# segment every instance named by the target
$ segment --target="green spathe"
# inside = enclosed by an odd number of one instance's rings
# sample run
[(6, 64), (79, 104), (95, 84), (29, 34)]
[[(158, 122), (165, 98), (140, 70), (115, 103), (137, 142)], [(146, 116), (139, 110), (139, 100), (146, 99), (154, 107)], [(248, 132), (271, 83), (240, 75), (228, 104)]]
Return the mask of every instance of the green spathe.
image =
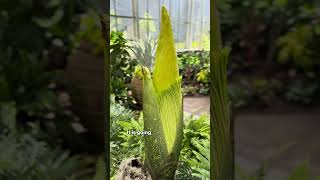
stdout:
[(233, 137), (233, 124), (230, 115), (230, 105), (227, 87), (227, 67), (230, 51), (228, 48), (223, 48), (220, 29), (218, 6), (218, 0), (211, 0), (211, 16), (210, 20), (211, 32), (211, 42), (212, 48), (210, 54), (211, 54), (210, 75), (210, 96), (211, 100), (210, 107), (210, 127), (211, 131), (210, 136), (210, 144), (211, 148), (210, 159), (210, 179), (215, 180), (235, 180), (234, 171), (234, 160)]
[(159, 92), (168, 89), (171, 85), (173, 83), (179, 78), (178, 64), (177, 62), (176, 51), (175, 49), (173, 35), (171, 27), (170, 19), (166, 9), (162, 6), (161, 21), (161, 25), (160, 34), (157, 47), (155, 60), (154, 79), (153, 78), (155, 88), (157, 92)]
[(177, 59), (176, 54), (169, 16), (165, 8), (163, 6), (161, 17), (161, 28), (156, 55), (154, 72), (152, 77), (148, 68), (144, 67), (142, 68), (143, 78), (143, 107), (145, 130), (152, 132), (152, 136), (146, 136), (145, 141), (145, 146), (146, 158), (145, 163), (147, 168), (153, 179), (162, 179), (169, 180), (174, 179), (175, 170), (176, 170), (182, 142), (183, 133), (182, 104), (181, 79), (179, 76)]

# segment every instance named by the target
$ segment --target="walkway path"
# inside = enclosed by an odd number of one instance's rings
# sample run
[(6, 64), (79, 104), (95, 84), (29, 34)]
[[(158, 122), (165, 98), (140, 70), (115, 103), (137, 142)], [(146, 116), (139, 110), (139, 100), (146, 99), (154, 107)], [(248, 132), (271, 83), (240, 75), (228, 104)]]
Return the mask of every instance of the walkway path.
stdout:
[(210, 98), (208, 97), (185, 97), (183, 102), (184, 106), (184, 112), (189, 115), (201, 116), (201, 115), (205, 114), (209, 115), (210, 111)]
[[(320, 137), (320, 112), (309, 113), (255, 113), (249, 112), (247, 113), (241, 113), (236, 116), (235, 125), (235, 137), (236, 163), (240, 165), (244, 169), (253, 172), (258, 168), (263, 161), (271, 157), (273, 158), (270, 165), (270, 170), (266, 179), (267, 180), (280, 180), (287, 179), (288, 174), (297, 166), (307, 160), (310, 160), (312, 172), (314, 174), (320, 175), (320, 145), (319, 141)], [(184, 99), (184, 111), (188, 114), (194, 114), (198, 116), (202, 114), (209, 114), (210, 110), (210, 99), (207, 97), (188, 97)]]
[(320, 145), (319, 141), (320, 135), (320, 113), (306, 114), (294, 114), (290, 113), (276, 114), (251, 114), (242, 114), (238, 115), (235, 121), (235, 132), (236, 154), (236, 162), (247, 169), (253, 171), (260, 166), (261, 162), (271, 157), (272, 158), (270, 171), (267, 177), (268, 180), (280, 180), (287, 179), (288, 174), (293, 171), (294, 168), (302, 164), (304, 161), (309, 160), (311, 164), (313, 174), (320, 175), (320, 158), (319, 154), (320, 150)]

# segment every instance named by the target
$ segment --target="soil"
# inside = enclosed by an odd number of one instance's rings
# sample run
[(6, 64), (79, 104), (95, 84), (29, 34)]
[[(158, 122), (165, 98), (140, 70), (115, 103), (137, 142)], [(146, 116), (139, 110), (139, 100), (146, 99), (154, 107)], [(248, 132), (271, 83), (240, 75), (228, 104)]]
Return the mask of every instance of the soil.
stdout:
[(151, 177), (144, 166), (143, 166), (142, 162), (140, 158), (128, 158), (130, 159), (123, 160), (120, 165), (119, 170), (117, 175), (116, 180), (151, 180)]

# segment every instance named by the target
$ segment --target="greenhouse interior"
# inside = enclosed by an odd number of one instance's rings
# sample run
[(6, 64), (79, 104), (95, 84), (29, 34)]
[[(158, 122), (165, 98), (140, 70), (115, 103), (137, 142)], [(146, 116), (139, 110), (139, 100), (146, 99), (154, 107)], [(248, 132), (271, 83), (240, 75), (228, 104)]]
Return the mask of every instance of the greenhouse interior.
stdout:
[[(238, 180), (311, 180), (320, 178), (320, 146), (318, 139), (320, 132), (320, 3), (316, 0), (220, 0), (215, 7), (216, 0), (67, 0), (31, 1), (13, 0), (0, 3), (0, 50), (0, 180), (101, 180), (105, 179), (116, 180), (195, 180), (224, 179), (228, 176)], [(232, 157), (223, 156), (220, 160), (215, 153), (225, 153), (217, 147), (217, 134), (225, 131), (231, 132), (225, 138)], [(219, 122), (226, 123), (225, 129), (220, 127)]]
[(142, 39), (146, 37), (149, 37), (153, 39), (157, 39), (159, 32), (161, 8), (163, 6), (167, 7), (170, 14), (171, 21), (175, 39), (176, 48), (179, 50), (188, 49), (202, 49), (209, 50), (210, 46), (209, 34), (210, 26), (210, 0), (200, 0), (184, 1), (178, 0), (174, 1), (156, 0), (141, 0), (137, 1), (127, 0), (110, 0), (110, 31), (121, 31), (126, 35), (128, 39), (133, 40)]

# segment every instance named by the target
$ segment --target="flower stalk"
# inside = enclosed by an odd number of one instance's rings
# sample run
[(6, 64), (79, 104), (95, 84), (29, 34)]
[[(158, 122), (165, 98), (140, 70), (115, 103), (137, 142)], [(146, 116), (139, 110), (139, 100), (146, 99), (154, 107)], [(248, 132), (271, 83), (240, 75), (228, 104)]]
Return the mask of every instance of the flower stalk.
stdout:
[(217, 0), (212, 1), (211, 18), (211, 50), (210, 81), (210, 96), (211, 100), (210, 107), (210, 125), (211, 129), (210, 140), (211, 147), (210, 160), (210, 179), (215, 180), (234, 180), (234, 160), (233, 137), (233, 124), (230, 115), (230, 107), (227, 88), (227, 65), (229, 57), (230, 49), (226, 48), (222, 48), (222, 44), (219, 20), (218, 5)]
[(161, 26), (157, 49), (156, 52), (155, 63), (152, 76), (151, 70), (146, 67), (142, 67), (143, 81), (143, 112), (145, 131), (152, 131), (152, 136), (146, 136), (145, 141), (145, 165), (153, 180), (173, 180), (177, 166), (182, 143), (183, 131), (183, 118), (181, 84), (181, 79), (179, 76), (178, 65), (174, 43), (174, 40), (169, 16), (167, 11), (163, 6), (161, 14)]

